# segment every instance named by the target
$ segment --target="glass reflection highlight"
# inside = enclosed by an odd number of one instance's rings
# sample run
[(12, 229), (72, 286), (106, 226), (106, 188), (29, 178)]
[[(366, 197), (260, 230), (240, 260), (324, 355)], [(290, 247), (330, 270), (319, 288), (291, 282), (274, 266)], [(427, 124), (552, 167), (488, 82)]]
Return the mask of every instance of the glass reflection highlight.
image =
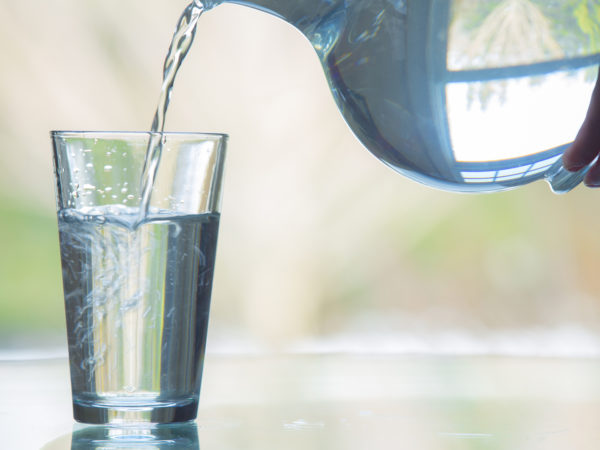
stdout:
[(102, 426), (88, 426), (81, 429), (79, 424), (74, 427), (71, 445), (71, 450), (91, 450), (95, 449), (102, 450), (141, 448), (148, 450), (173, 449), (185, 449), (194, 450), (199, 449), (198, 430), (197, 424), (193, 422), (183, 424), (155, 425), (145, 425), (126, 427)]

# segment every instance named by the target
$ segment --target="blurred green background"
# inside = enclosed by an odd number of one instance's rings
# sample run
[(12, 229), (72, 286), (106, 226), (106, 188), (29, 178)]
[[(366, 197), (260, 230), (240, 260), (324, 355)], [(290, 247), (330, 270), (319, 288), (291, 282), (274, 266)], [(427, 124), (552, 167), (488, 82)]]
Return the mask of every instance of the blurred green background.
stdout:
[[(299, 350), (515, 353), (586, 355), (599, 353), (600, 283), (598, 268), (600, 218), (597, 192), (581, 187), (564, 196), (554, 196), (543, 182), (504, 193), (477, 196), (440, 192), (406, 180), (381, 164), (359, 145), (338, 113), (313, 50), (298, 32), (273, 17), (242, 7), (223, 5), (201, 17), (196, 41), (176, 85), (167, 124), (169, 130), (227, 132), (230, 137), (209, 346), (213, 351)], [(66, 349), (49, 135), (51, 129), (148, 130), (160, 85), (162, 63), (175, 22), (186, 1), (59, 0), (51, 2), (20, 2), (0, 0), (0, 147), (0, 348), (54, 347)]]

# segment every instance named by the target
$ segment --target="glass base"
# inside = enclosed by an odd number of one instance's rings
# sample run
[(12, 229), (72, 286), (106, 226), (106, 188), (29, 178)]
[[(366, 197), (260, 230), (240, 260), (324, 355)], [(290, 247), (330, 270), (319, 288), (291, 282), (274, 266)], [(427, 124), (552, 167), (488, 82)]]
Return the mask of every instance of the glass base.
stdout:
[(193, 422), (172, 424), (148, 424), (133, 426), (94, 425), (76, 425), (71, 436), (71, 450), (92, 450), (109, 449), (113, 450), (136, 449), (140, 450), (145, 449), (184, 449), (199, 450), (198, 431), (198, 425)]
[(177, 423), (190, 421), (195, 419), (197, 415), (198, 401), (194, 399), (176, 402), (156, 402), (131, 405), (133, 404), (117, 406), (105, 403), (75, 400), (73, 404), (74, 419), (79, 422), (90, 424), (101, 424), (130, 425), (152, 423), (162, 424), (169, 423)]

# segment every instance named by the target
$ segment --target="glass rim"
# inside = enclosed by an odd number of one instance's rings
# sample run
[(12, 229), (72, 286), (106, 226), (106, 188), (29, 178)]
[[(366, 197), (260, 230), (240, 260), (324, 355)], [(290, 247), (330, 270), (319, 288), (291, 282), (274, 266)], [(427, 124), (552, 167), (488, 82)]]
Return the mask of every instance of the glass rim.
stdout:
[(210, 137), (215, 138), (226, 139), (230, 136), (224, 133), (208, 132), (191, 132), (169, 131), (160, 132), (142, 131), (121, 131), (117, 130), (113, 131), (103, 130), (91, 130), (87, 131), (75, 130), (51, 130), (50, 133), (51, 137), (83, 137), (87, 136), (92, 137), (98, 136), (99, 138), (103, 137), (123, 135), (128, 136), (148, 136), (152, 134), (161, 134), (168, 137), (170, 136), (177, 137)]

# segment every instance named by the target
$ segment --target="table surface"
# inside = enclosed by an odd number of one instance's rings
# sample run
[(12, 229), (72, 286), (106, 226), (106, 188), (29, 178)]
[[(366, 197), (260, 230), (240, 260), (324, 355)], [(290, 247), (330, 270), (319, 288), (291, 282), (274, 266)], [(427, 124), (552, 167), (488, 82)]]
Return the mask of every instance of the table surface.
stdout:
[(15, 449), (136, 448), (245, 449), (374, 449), (403, 448), (416, 450), (493, 449), (504, 450), (597, 449), (600, 441), (600, 361), (593, 359), (574, 359), (381, 355), (318, 355), (295, 354), (262, 356), (209, 355), (206, 360), (198, 421), (183, 426), (138, 430), (76, 425), (72, 419), (67, 360), (63, 358), (0, 362), (0, 426), (3, 438), (0, 448)]

